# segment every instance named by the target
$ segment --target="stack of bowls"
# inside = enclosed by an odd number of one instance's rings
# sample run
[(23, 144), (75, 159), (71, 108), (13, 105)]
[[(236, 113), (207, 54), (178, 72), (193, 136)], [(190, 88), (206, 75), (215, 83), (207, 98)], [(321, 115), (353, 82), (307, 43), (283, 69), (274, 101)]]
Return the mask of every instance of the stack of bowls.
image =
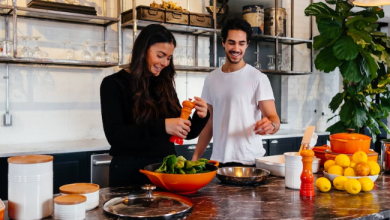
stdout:
[(87, 211), (96, 208), (99, 204), (99, 185), (91, 183), (73, 183), (75, 184), (70, 184), (62, 186), (59, 189), (61, 194), (64, 195), (81, 195), (85, 196), (87, 200), (85, 205)]
[(87, 199), (85, 196), (81, 195), (65, 195), (57, 197), (54, 200), (54, 219), (67, 220), (81, 220), (85, 219), (86, 211), (86, 203)]
[(347, 133), (339, 133), (330, 135), (330, 139), (331, 149), (326, 150), (325, 154), (326, 160), (333, 159), (333, 161), (335, 157), (340, 154), (345, 154), (352, 159), (352, 155), (358, 151), (362, 151), (366, 153), (370, 160), (377, 161), (378, 154), (370, 149), (371, 140), (372, 138), (368, 136), (362, 134), (354, 133), (354, 129), (347, 129)]

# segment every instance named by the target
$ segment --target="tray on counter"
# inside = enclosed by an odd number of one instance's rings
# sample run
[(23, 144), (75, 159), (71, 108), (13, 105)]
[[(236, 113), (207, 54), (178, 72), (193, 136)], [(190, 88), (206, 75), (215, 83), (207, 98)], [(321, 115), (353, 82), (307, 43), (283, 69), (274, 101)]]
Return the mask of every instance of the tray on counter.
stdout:
[(30, 8), (42, 9), (49, 10), (66, 12), (83, 14), (90, 15), (97, 15), (97, 12), (95, 8), (90, 6), (75, 5), (71, 4), (55, 2), (50, 2), (42, 0), (32, 0), (26, 5)]

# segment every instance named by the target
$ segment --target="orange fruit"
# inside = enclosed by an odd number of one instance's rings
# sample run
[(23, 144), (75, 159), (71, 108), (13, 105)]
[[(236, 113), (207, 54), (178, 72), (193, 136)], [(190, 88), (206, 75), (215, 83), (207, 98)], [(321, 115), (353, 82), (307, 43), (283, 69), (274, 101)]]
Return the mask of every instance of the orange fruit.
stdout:
[(369, 175), (370, 171), (370, 168), (368, 164), (363, 162), (360, 162), (355, 165), (354, 169), (356, 176), (365, 176)]

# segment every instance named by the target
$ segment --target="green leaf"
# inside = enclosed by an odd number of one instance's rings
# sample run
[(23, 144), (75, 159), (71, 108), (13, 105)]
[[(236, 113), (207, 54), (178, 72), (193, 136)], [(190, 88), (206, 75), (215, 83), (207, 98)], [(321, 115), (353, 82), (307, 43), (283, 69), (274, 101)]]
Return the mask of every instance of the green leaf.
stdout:
[(337, 20), (341, 20), (341, 19), (334, 10), (325, 4), (321, 2), (317, 2), (319, 3), (314, 3), (309, 5), (305, 10), (305, 15), (308, 16), (314, 16), (317, 18), (332, 18)]
[[(367, 23), (363, 21), (358, 21), (354, 23), (354, 27), (358, 30), (365, 30), (366, 26), (367, 27)], [(369, 27), (367, 28), (370, 28), (370, 29), (368, 32), (372, 31), (371, 30), (372, 29)]]
[(334, 118), (340, 115), (335, 115), (333, 116), (327, 120), (327, 123), (333, 119)]
[(382, 121), (378, 120), (376, 120), (385, 130), (388, 134), (390, 134), (390, 130), (389, 129)]
[(353, 111), (355, 107), (355, 106), (352, 101), (347, 99), (341, 107), (339, 115), (340, 115), (340, 120), (346, 123), (350, 123), (349, 122), (353, 117)]
[(348, 61), (347, 61), (343, 63), (340, 67), (340, 72), (344, 79), (351, 82), (359, 82), (363, 77), (360, 71), (359, 63), (360, 59), (356, 59)]
[(327, 38), (333, 39), (336, 38), (340, 37), (343, 31), (342, 25), (341, 22), (327, 19), (325, 20), (320, 20), (318, 23), (318, 29), (321, 35)]
[(316, 69), (317, 69), (326, 73), (328, 73), (334, 70), (335, 70), (335, 68), (339, 66), (344, 62), (342, 61), (337, 59), (333, 54), (333, 50), (332, 46), (328, 46), (326, 47), (320, 51), (316, 58), (314, 62), (315, 64)]
[(380, 100), (381, 105), (384, 110), (388, 112), (390, 112), (390, 100), (384, 97), (381, 97)]
[(373, 79), (377, 77), (377, 75), (376, 73), (378, 69), (378, 65), (374, 58), (370, 55), (372, 54), (364, 50), (361, 50), (361, 53), (363, 57), (361, 64), (361, 70), (366, 73), (366, 76), (371, 76), (371, 79)]
[(353, 111), (354, 118), (353, 120), (355, 124), (359, 127), (363, 127), (365, 124), (368, 118), (367, 119), (367, 114), (363, 107), (359, 107), (361, 106), (356, 106), (354, 110)]
[(347, 36), (343, 36), (338, 39), (333, 47), (333, 52), (335, 57), (340, 60), (351, 60), (356, 58), (356, 57), (359, 53), (359, 48), (352, 38), (353, 37)]
[(383, 37), (387, 36), (387, 34), (383, 32), (377, 31), (373, 32), (371, 32), (370, 35), (374, 37)]
[(347, 20), (345, 24), (347, 27), (351, 27), (354, 22), (362, 20), (364, 18), (361, 16), (355, 16)]
[(337, 3), (337, 0), (325, 0), (326, 3), (329, 4), (333, 5)]
[(331, 109), (333, 113), (338, 109), (344, 98), (345, 95), (344, 91), (343, 93), (339, 93), (334, 96), (331, 101), (329, 105), (330, 110)]
[(332, 134), (345, 132), (345, 131), (347, 128), (343, 122), (341, 121), (339, 121), (337, 122), (331, 126), (326, 129), (326, 131), (330, 132)]
[(353, 5), (348, 4), (347, 2), (339, 1), (336, 4), (336, 10), (335, 10), (339, 15), (340, 16), (345, 16), (351, 9), (352, 7), (353, 9)]
[(347, 31), (348, 36), (349, 35), (355, 35), (353, 36), (358, 37), (364, 40), (365, 42), (370, 43), (372, 41), (372, 37), (365, 31), (360, 31), (353, 28), (352, 28)]
[(385, 49), (382, 45), (378, 44), (374, 44), (376, 48), (376, 50), (380, 51), (380, 52), (385, 50)]
[(357, 90), (359, 91), (364, 87), (368, 86), (371, 82), (371, 78), (366, 76), (364, 76), (362, 80), (358, 83)]
[(313, 48), (316, 50), (318, 50), (324, 47), (328, 44), (329, 40), (329, 39), (321, 35), (317, 35), (319, 36), (315, 36), (314, 39)]
[(370, 26), (372, 30), (376, 30), (379, 26), (379, 24), (370, 24)]
[(353, 96), (354, 101), (358, 100), (355, 98), (357, 93), (356, 86), (352, 85), (350, 85), (347, 90), (350, 96)]

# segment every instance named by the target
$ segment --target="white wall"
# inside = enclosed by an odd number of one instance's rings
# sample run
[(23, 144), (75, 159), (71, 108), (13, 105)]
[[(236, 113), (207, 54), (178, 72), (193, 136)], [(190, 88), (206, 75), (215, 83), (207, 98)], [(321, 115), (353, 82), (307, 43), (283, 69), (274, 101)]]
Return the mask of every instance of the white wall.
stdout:
[[(119, 70), (115, 68), (108, 68), (104, 69), (88, 68), (50, 67), (25, 65), (10, 65), (10, 112), (13, 116), (13, 125), (9, 127), (0, 126), (0, 144), (25, 143), (105, 138), (101, 121), (99, 88), (102, 78)], [(338, 74), (325, 74), (316, 72), (308, 76), (292, 76), (283, 78), (287, 84), (289, 123), (282, 126), (284, 128), (304, 129), (307, 125), (317, 125), (318, 130), (325, 130), (327, 126), (324, 121), (330, 116), (327, 106), (332, 96), (338, 92)], [(86, 40), (98, 42), (103, 40), (103, 32), (101, 27), (32, 20), (18, 19), (18, 35), (36, 35), (41, 36), (39, 46), (49, 53), (50, 58), (59, 58), (64, 51), (63, 41), (70, 40), (74, 42), (72, 46), (76, 51), (76, 56), (80, 55), (83, 48), (80, 44)], [(180, 100), (196, 96), (200, 96), (204, 79), (207, 73), (191, 73), (179, 72), (176, 79), (177, 92)], [(302, 23), (305, 18), (302, 14), (304, 7), (308, 6), (295, 0), (296, 6), (295, 16), (302, 15), (294, 22), (298, 22), (295, 33), (296, 37), (302, 33), (307, 33), (307, 26)], [(201, 40), (199, 44), (199, 65), (204, 66), (209, 66), (210, 45), (208, 40)], [(5, 112), (5, 81), (0, 77), (0, 116)], [(175, 34), (179, 45), (194, 47), (194, 38)], [(116, 49), (115, 24), (109, 30), (110, 51), (114, 56)], [(206, 0), (201, 4), (195, 4), (195, 0), (191, 2), (190, 11), (205, 13)], [(124, 34), (127, 46), (132, 40), (132, 30), (126, 30)], [(116, 6), (110, 0), (108, 16), (115, 16)], [(101, 1), (80, 0), (84, 3), (101, 5)], [(303, 57), (308, 55), (306, 50), (300, 51), (295, 52)], [(302, 58), (295, 66), (305, 66), (299, 62), (308, 62), (306, 58)], [(0, 64), (0, 76), (5, 74), (4, 65)], [(176, 1), (186, 7), (186, 0)], [(0, 21), (0, 30), (4, 29), (4, 23)], [(125, 56), (129, 54), (130, 49), (125, 49)], [(4, 38), (4, 32), (0, 31), (0, 38)], [(90, 46), (91, 51), (96, 51), (96, 47)], [(124, 9), (129, 9), (132, 5), (125, 5)], [(323, 110), (327, 116), (320, 116)], [(18, 5), (23, 5), (24, 3), (18, 0)], [(313, 113), (316, 108), (318, 113)]]

